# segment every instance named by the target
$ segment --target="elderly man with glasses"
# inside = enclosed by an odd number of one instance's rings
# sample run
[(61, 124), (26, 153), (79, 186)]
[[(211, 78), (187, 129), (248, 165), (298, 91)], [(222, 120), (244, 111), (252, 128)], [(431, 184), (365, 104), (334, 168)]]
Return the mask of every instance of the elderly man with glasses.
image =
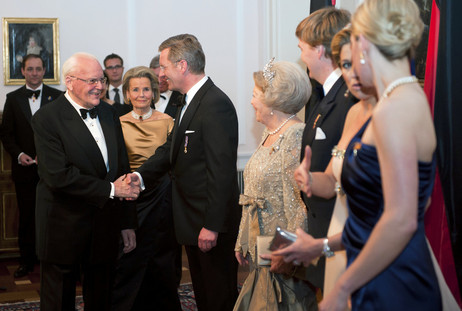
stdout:
[(65, 94), (53, 102), (41, 108), (32, 118), (32, 127), (34, 131), (40, 180), (37, 187), (36, 225), (37, 229), (37, 251), (41, 264), (41, 310), (75, 310), (75, 291), (76, 283), (83, 275), (83, 296), (86, 310), (109, 310), (110, 306), (113, 275), (113, 266), (118, 253), (118, 242), (122, 232), (125, 252), (129, 252), (135, 248), (136, 209), (131, 203), (118, 198), (137, 198), (139, 192), (137, 182), (126, 175), (130, 170), (119, 118), (115, 110), (108, 104), (99, 100), (106, 79), (99, 63), (94, 56), (84, 53), (77, 53), (69, 58), (63, 65), (63, 75), (67, 90)]

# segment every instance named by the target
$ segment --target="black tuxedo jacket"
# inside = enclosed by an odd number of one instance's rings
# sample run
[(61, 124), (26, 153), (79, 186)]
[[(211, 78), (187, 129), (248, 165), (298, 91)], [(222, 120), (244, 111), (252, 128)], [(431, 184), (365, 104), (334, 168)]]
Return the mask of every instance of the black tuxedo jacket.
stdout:
[(199, 232), (203, 227), (218, 232), (223, 237), (235, 238), (237, 233), (241, 214), (241, 210), (238, 204), (239, 191), (237, 181), (237, 171), (236, 167), (238, 140), (238, 125), (236, 111), (231, 101), (209, 78), (196, 94), (190, 103), (180, 123), (179, 122), (181, 109), (178, 110), (173, 131), (166, 143), (157, 149), (155, 154), (149, 159), (137, 170), (142, 176), (146, 187), (152, 187), (156, 182), (167, 170), (171, 171), (172, 182), (174, 223), (177, 238), (179, 243), (185, 245), (197, 245)]
[(40, 180), (37, 187), (36, 214), (37, 248), (39, 259), (56, 264), (73, 264), (81, 262), (96, 263), (115, 260), (118, 252), (118, 243), (121, 229), (136, 227), (136, 211), (133, 204), (129, 204), (125, 201), (121, 202), (118, 198), (110, 199), (111, 182), (120, 176), (130, 171), (119, 118), (115, 110), (108, 104), (101, 101), (98, 107), (99, 118), (107, 146), (109, 167), (108, 171), (98, 146), (79, 114), (64, 96), (45, 106), (32, 117), (32, 125), (35, 135)]
[[(340, 77), (321, 101), (315, 102), (309, 101), (312, 105), (306, 124), (302, 140), (302, 158), (303, 160), (305, 146), (308, 145), (312, 148), (311, 171), (324, 171), (330, 161), (332, 148), (337, 144), (341, 137), (346, 116), (349, 110), (354, 103), (353, 99), (349, 96), (345, 97), (347, 86), (342, 77)], [(308, 209), (308, 233), (315, 238), (321, 238), (326, 237), (335, 202), (335, 197), (328, 200), (319, 197), (313, 196), (309, 198), (302, 192), (303, 199)], [(316, 266), (310, 265), (307, 270), (307, 278), (315, 287), (323, 288), (324, 279), (325, 257), (321, 258)], [(324, 133), (326, 139), (316, 139), (316, 131)], [(319, 133), (319, 137), (323, 134)]]
[(165, 109), (164, 113), (167, 114), (173, 118), (175, 118), (180, 104), (179, 103), (179, 96), (182, 96), (179, 92), (175, 91), (173, 91), (169, 99), (169, 101)]
[[(37, 165), (23, 166), (18, 163), (17, 158), (22, 151), (34, 159), (36, 155), (33, 131), (31, 125), (31, 121), (32, 115), (28, 98), (26, 92), (26, 85), (14, 91), (7, 94), (3, 114), (0, 134), (5, 150), (12, 156), (12, 179), (16, 182), (21, 182), (37, 180)], [(62, 93), (62, 91), (43, 85), (41, 101), (41, 107), (58, 98)]]

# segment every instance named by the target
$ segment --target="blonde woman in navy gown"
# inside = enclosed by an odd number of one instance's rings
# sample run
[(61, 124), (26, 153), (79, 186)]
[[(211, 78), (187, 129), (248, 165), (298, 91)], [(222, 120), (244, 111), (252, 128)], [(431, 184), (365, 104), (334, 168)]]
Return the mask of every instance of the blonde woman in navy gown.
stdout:
[(277, 253), (285, 255), (285, 260), (306, 261), (323, 251), (327, 255), (344, 247), (347, 252), (348, 266), (337, 282), (332, 291), (320, 304), (320, 310), (345, 310), (349, 296), (354, 310), (442, 310), (441, 296), (435, 271), (425, 237), (423, 217), (432, 191), (435, 169), (434, 153), (437, 144), (430, 109), (424, 93), (415, 77), (411, 76), (409, 60), (420, 41), (423, 25), (416, 4), (411, 0), (365, 0), (358, 8), (352, 19), (352, 44), (353, 66), (363, 85), (375, 86), (380, 97), (370, 119), (352, 139), (345, 153), (341, 182), (347, 197), (349, 213), (342, 236), (338, 235), (324, 239), (313, 239), (305, 234), (300, 234), (297, 242)]
[[(181, 276), (179, 269), (181, 250), (176, 240), (173, 228), (171, 197), (171, 184), (169, 176), (165, 175), (160, 181), (157, 187), (143, 191), (136, 202), (138, 219), (137, 240), (137, 246), (135, 251), (129, 254), (122, 254), (118, 262), (113, 297), (112, 310), (151, 310), (155, 308), (162, 310), (181, 310), (177, 290)], [(123, 91), (125, 101), (133, 106), (133, 110), (120, 118), (129, 160), (130, 168), (133, 171), (143, 164), (156, 150), (160, 146), (164, 144), (173, 127), (173, 119), (168, 115), (152, 109), (150, 105), (152, 101), (157, 101), (159, 97), (158, 82), (157, 78), (149, 68), (142, 66), (132, 68), (125, 73), (123, 81)]]

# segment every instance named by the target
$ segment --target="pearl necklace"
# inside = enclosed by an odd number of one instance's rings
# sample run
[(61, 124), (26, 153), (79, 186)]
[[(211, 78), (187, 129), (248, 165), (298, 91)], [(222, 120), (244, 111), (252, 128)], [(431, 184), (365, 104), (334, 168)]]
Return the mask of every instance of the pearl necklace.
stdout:
[(414, 76), (409, 76), (405, 77), (399, 78), (391, 82), (387, 87), (383, 93), (383, 94), (381, 97), (381, 99), (386, 98), (391, 94), (394, 89), (402, 85), (407, 84), (418, 82), (418, 79)]
[(286, 123), (297, 115), (294, 114), (290, 116), (280, 125), (280, 126), (273, 131), (268, 131), (268, 135), (273, 135), (279, 132)]
[(135, 119), (142, 121), (147, 119), (151, 117), (152, 115), (152, 109), (150, 109), (148, 113), (141, 115), (140, 115), (136, 113), (132, 110), (131, 113), (132, 117)]

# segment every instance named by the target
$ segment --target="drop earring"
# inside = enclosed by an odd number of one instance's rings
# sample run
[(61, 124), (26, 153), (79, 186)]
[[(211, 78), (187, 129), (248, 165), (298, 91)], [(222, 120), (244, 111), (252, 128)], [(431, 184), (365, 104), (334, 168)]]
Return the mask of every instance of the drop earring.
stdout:
[(363, 52), (361, 51), (359, 56), (360, 58), (360, 64), (363, 65), (366, 63)]
[(350, 92), (349, 89), (347, 89), (344, 94), (344, 97), (348, 97)]

